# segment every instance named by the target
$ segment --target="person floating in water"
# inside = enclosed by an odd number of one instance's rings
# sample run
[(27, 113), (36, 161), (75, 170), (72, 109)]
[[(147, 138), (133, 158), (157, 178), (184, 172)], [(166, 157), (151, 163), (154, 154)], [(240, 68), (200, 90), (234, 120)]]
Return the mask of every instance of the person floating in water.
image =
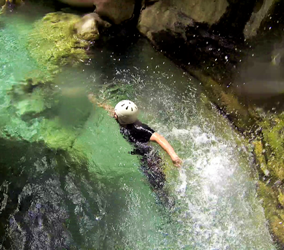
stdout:
[(112, 117), (114, 117), (120, 126), (120, 131), (124, 138), (134, 145), (134, 149), (131, 154), (142, 155), (142, 170), (148, 178), (152, 186), (156, 189), (161, 189), (164, 185), (165, 180), (165, 176), (161, 168), (162, 161), (158, 154), (148, 143), (148, 142), (152, 141), (158, 143), (168, 154), (170, 156), (173, 163), (176, 167), (181, 167), (182, 161), (175, 152), (173, 148), (165, 138), (156, 132), (151, 128), (148, 125), (144, 124), (138, 120), (138, 110), (137, 106), (133, 102), (129, 100), (125, 100), (121, 101), (116, 105), (114, 109), (109, 105), (105, 104), (101, 104), (97, 102), (95, 97), (92, 93), (87, 96), (92, 103), (101, 107), (108, 111)]

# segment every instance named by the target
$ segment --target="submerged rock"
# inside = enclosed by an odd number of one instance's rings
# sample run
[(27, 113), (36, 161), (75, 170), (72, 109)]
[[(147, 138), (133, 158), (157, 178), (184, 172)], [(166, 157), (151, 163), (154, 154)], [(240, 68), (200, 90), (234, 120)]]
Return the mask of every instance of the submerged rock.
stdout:
[(96, 197), (103, 194), (104, 190), (97, 188), (98, 183), (103, 184), (94, 174), (90, 174), (87, 167), (87, 163), (82, 159), (78, 161), (64, 150), (57, 150), (51, 149), (45, 144), (41, 142), (37, 142), (29, 143), (25, 141), (19, 141), (11, 139), (7, 140), (0, 138), (0, 149), (3, 154), (1, 158), (0, 179), (1, 214), (0, 229), (0, 249), (22, 249), (27, 245), (32, 249), (66, 249), (73, 248), (78, 249), (85, 248), (79, 245), (82, 245), (89, 249), (94, 245), (93, 241), (90, 241), (89, 237), (97, 233), (99, 229), (96, 217), (104, 214), (101, 208), (101, 203)]
[(33, 83), (31, 79), (28, 79), (26, 84), (25, 82), (19, 85), (15, 85), (6, 93), (10, 100), (10, 104), (14, 109), (9, 111), (10, 121), (4, 121), (6, 130), (3, 131), (0, 136), (6, 138), (13, 137), (20, 140), (24, 139), (29, 142), (42, 141), (51, 148), (56, 149), (60, 148), (66, 150), (70, 148), (83, 127), (89, 116), (90, 112), (90, 104), (87, 99), (85, 89), (79, 86), (75, 87), (69, 85), (59, 86), (52, 82)]

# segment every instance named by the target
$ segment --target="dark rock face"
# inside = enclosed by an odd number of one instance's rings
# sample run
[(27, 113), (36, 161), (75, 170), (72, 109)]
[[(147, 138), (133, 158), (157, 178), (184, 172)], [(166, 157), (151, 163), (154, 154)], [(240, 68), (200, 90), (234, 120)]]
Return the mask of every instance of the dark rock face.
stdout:
[(0, 7), (4, 5), (5, 4), (5, 0), (0, 0)]
[(110, 21), (115, 24), (119, 24), (122, 22), (131, 18), (133, 14), (135, 5), (135, 0), (93, 0), (93, 2), (96, 7), (96, 8), (95, 12), (101, 17), (106, 20)]
[(274, 22), (276, 17), (278, 20), (277, 13), (277, 12), (282, 13), (278, 11), (282, 9), (280, 5), (284, 5), (280, 2), (282, 1), (272, 0), (257, 0), (255, 4), (249, 20), (246, 24), (244, 31), (244, 35), (246, 39), (249, 39), (254, 37), (266, 30), (264, 27), (266, 22), (270, 20), (271, 21), (270, 17), (274, 16), (272, 17)]
[[(232, 0), (204, 1), (185, 0), (176, 2), (168, 0), (164, 1), (152, 2), (145, 5), (141, 13), (138, 25), (139, 31), (150, 39), (156, 47), (183, 65), (190, 65), (202, 70), (203, 73), (209, 75), (219, 82), (225, 85), (232, 81), (239, 72), (236, 68), (247, 56), (248, 53), (253, 54), (250, 50), (253, 37), (261, 34), (265, 23), (270, 20), (269, 14), (276, 12), (275, 6), (280, 4), (274, 0), (261, 0), (239, 1)], [(246, 40), (251, 39), (249, 44)]]
[[(236, 65), (240, 57), (234, 38), (222, 36), (216, 30), (207, 23), (199, 23), (195, 20), (181, 11), (171, 6), (166, 5), (164, 2), (158, 2), (148, 7), (142, 11), (138, 25), (139, 31), (150, 39), (159, 50), (161, 50), (180, 63), (184, 65), (193, 65), (198, 68), (202, 67), (205, 73), (212, 74), (219, 80), (223, 78), (227, 78), (231, 75), (227, 72), (232, 72), (234, 65)], [(156, 19), (161, 21), (157, 22), (156, 23)]]
[(249, 20), (252, 12), (257, 1), (257, 0), (240, 1), (232, 0), (228, 0), (229, 5), (228, 6), (225, 13), (224, 14), (216, 23), (212, 25), (211, 30), (215, 30), (220, 34), (223, 36), (229, 37), (233, 37), (238, 40), (242, 41), (244, 37), (243, 31), (246, 24)]

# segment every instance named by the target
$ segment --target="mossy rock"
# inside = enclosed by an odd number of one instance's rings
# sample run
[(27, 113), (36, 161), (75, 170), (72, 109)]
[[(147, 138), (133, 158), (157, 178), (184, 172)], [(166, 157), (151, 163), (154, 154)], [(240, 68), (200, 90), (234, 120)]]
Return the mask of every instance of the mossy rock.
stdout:
[(269, 170), (273, 174), (276, 179), (283, 181), (284, 179), (284, 153), (283, 155), (284, 149), (284, 113), (279, 115), (275, 115), (265, 118), (263, 122), (259, 123), (262, 128), (262, 132), (266, 147), (266, 151), (267, 165)]
[(279, 244), (283, 245), (284, 243), (284, 222), (283, 218), (275, 216), (274, 217), (270, 219), (270, 225), (272, 229), (273, 233), (276, 237)]
[(86, 49), (90, 44), (89, 42), (79, 39), (76, 35), (74, 29), (74, 25), (80, 21), (80, 16), (77, 15), (59, 12), (47, 14), (43, 19), (36, 22), (33, 30), (30, 35), (29, 40), (28, 48), (32, 57), (34, 58), (43, 69), (54, 75), (60, 71), (60, 67), (67, 65), (71, 65), (74, 66), (88, 59)]
[(261, 182), (259, 182), (258, 194), (259, 194), (262, 199), (266, 217), (269, 221), (270, 227), (270, 229), (274, 236), (276, 236), (276, 241), (280, 244), (278, 245), (283, 245), (284, 243), (284, 210), (277, 198), (278, 196), (278, 190), (267, 185)]
[(265, 176), (270, 176), (270, 172), (267, 166), (266, 158), (265, 157), (264, 152), (265, 152), (261, 141), (260, 140), (256, 140), (253, 142), (254, 148), (254, 152), (257, 164), (258, 164), (261, 170)]
[(279, 191), (278, 200), (282, 207), (283, 206), (284, 208), (284, 195), (282, 191), (280, 189)]

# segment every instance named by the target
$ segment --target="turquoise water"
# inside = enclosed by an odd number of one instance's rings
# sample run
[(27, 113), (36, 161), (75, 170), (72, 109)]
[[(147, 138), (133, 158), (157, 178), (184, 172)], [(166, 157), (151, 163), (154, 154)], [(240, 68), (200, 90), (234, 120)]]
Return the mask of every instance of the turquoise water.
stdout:
[[(122, 51), (109, 48), (95, 49), (90, 63), (70, 69), (66, 67), (56, 78), (49, 93), (38, 87), (28, 94), (23, 91), (23, 80), (33, 72), (41, 69), (29, 55), (27, 48), (28, 37), (36, 17), (30, 18), (24, 13), (0, 16), (0, 66), (0, 124), (1, 130), (0, 149), (0, 249), (195, 249), (275, 249), (268, 231), (261, 204), (256, 194), (254, 178), (251, 169), (252, 159), (245, 141), (233, 131), (229, 124), (206, 99), (200, 88), (201, 83), (184, 72), (155, 50), (143, 38)], [(103, 109), (92, 107), (85, 96), (92, 91), (100, 100), (105, 99), (112, 105), (124, 98), (132, 99), (141, 108), (140, 118), (168, 139), (185, 163), (180, 171), (170, 164), (169, 157), (160, 152), (167, 166), (167, 182), (165, 192), (174, 205), (167, 206), (156, 192), (152, 190), (146, 178), (139, 169), (140, 163), (138, 157), (128, 154), (132, 148), (120, 135), (118, 125)]]

